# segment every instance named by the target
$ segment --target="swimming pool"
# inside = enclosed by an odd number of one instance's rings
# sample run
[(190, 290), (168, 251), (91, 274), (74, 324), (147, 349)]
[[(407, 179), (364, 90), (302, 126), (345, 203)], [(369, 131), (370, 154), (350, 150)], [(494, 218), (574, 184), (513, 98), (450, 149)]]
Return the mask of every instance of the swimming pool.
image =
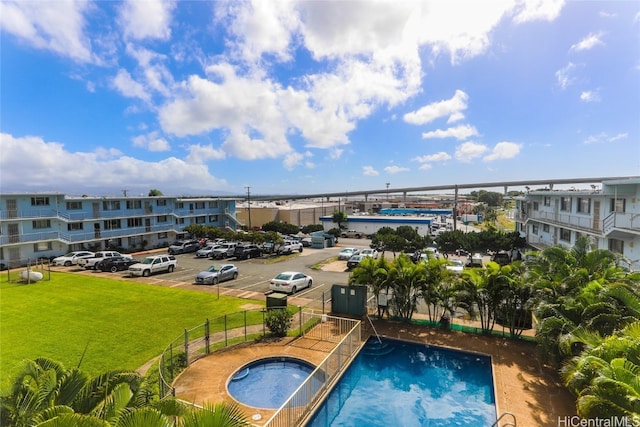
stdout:
[[(232, 375), (227, 384), (228, 393), (241, 403), (258, 408), (279, 408), (311, 373), (316, 368), (311, 364), (299, 359), (288, 357), (271, 357), (254, 361), (242, 367)], [(317, 381), (314, 391), (318, 389), (322, 381)]]
[(490, 356), (481, 355), (421, 344), (383, 338), (381, 344), (376, 337), (369, 340), (309, 422), (306, 427), (415, 426), (435, 426), (439, 427), (464, 426), (474, 427), (489, 426), (496, 420), (496, 409)]

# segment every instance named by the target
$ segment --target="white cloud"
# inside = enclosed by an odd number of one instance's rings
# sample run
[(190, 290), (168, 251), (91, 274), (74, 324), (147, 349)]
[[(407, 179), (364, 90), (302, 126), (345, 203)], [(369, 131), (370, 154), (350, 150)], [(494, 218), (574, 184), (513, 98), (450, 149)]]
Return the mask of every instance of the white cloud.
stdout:
[(288, 170), (292, 170), (303, 161), (304, 157), (304, 155), (300, 153), (296, 152), (292, 152), (287, 154), (286, 154), (283, 161), (283, 166)]
[(500, 142), (495, 145), (490, 154), (489, 154), (482, 159), (485, 161), (492, 161), (496, 160), (509, 159), (514, 157), (518, 155), (522, 148), (521, 144), (514, 143), (508, 142)]
[(591, 33), (586, 37), (579, 42), (571, 46), (570, 50), (574, 51), (578, 51), (589, 50), (598, 45), (604, 45), (600, 38), (602, 37), (602, 33), (595, 34)]
[(451, 99), (439, 101), (425, 106), (415, 111), (407, 113), (403, 116), (405, 122), (419, 125), (429, 123), (438, 118), (442, 117), (449, 116), (448, 123), (460, 120), (465, 117), (462, 112), (467, 109), (468, 94), (460, 90), (456, 90), (455, 94)]
[(484, 145), (472, 142), (466, 142), (457, 147), (454, 155), (456, 159), (462, 162), (467, 163), (471, 162), (474, 159), (482, 156), (488, 149), (488, 147)]
[(526, 0), (524, 1), (517, 1), (515, 9), (516, 13), (514, 20), (517, 23), (521, 23), (536, 20), (542, 20), (551, 21), (557, 18), (565, 4), (565, 0)]
[[(191, 164), (174, 157), (152, 162), (125, 156), (117, 156), (117, 151), (100, 149), (95, 152), (72, 152), (65, 150), (64, 145), (56, 142), (47, 142), (36, 136), (17, 137), (4, 133), (0, 133), (0, 168), (3, 187), (11, 188), (17, 191), (58, 191), (71, 194), (75, 191), (112, 191), (119, 194), (124, 187), (134, 192), (147, 192), (152, 188), (159, 188), (166, 194), (182, 195), (185, 188), (195, 192), (210, 194), (212, 188), (223, 189), (227, 187), (226, 181), (210, 175), (205, 165)], [(30, 170), (28, 185), (23, 178), (24, 170)]]
[(428, 170), (432, 168), (432, 165), (429, 163), (424, 163), (417, 169), (422, 170)]
[(415, 157), (413, 160), (423, 163), (426, 162), (431, 162), (446, 161), (452, 159), (451, 155), (445, 152), (439, 152), (434, 154), (422, 156)]
[(35, 48), (51, 51), (79, 62), (100, 62), (93, 55), (91, 49), (91, 40), (84, 34), (85, 20), (84, 14), (88, 12), (94, 7), (89, 2), (69, 0), (45, 1), (20, 1), (2, 0), (0, 4), (0, 28), (5, 31), (25, 41)]
[(159, 136), (158, 132), (154, 131), (149, 133), (145, 135), (140, 135), (133, 138), (132, 141), (134, 146), (146, 149), (153, 152), (169, 151), (171, 148), (169, 143), (163, 138)]
[(588, 136), (583, 142), (585, 144), (602, 144), (611, 143), (619, 140), (628, 138), (628, 133), (620, 133), (610, 137), (607, 133), (601, 132), (603, 133)]
[(190, 163), (204, 163), (209, 160), (221, 160), (225, 158), (225, 154), (222, 150), (214, 148), (212, 144), (206, 145), (195, 144), (187, 147), (189, 154), (185, 160)]
[(130, 73), (124, 69), (120, 69), (112, 81), (112, 87), (116, 89), (121, 94), (126, 97), (140, 99), (148, 103), (151, 99), (150, 95), (142, 84), (134, 80)]
[(372, 166), (363, 166), (363, 175), (366, 176), (378, 176), (379, 174), (379, 172)]
[(558, 85), (563, 89), (565, 89), (576, 80), (573, 75), (576, 69), (576, 65), (570, 62), (566, 66), (556, 72), (555, 74)]
[(600, 101), (600, 97), (598, 91), (582, 91), (580, 95), (580, 100), (584, 102), (598, 102)]
[(422, 139), (441, 138), (447, 138), (452, 137), (461, 140), (467, 139), (469, 137), (478, 135), (478, 131), (473, 126), (467, 125), (460, 125), (460, 126), (449, 128), (444, 130), (438, 129), (438, 130), (422, 133)]
[(176, 5), (173, 1), (165, 0), (126, 0), (120, 9), (120, 18), (119, 20), (126, 38), (137, 40), (152, 39), (168, 40), (171, 35), (170, 25), (172, 12)]
[(407, 172), (411, 169), (404, 167), (397, 166), (395, 165), (391, 165), (393, 166), (388, 166), (384, 168), (384, 171), (389, 174), (395, 174), (403, 172)]

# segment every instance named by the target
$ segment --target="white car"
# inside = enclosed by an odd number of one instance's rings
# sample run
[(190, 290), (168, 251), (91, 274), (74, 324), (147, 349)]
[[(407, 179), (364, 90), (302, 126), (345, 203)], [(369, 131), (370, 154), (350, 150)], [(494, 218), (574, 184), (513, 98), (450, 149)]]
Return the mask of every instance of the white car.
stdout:
[(54, 258), (52, 262), (54, 266), (69, 266), (76, 265), (79, 259), (85, 258), (89, 258), (94, 257), (95, 253), (88, 251), (75, 251), (66, 254), (66, 255)]
[(355, 248), (345, 248), (339, 252), (338, 257), (339, 260), (349, 260), (352, 256), (357, 254), (360, 252), (359, 249)]
[(285, 271), (279, 274), (274, 279), (270, 280), (269, 289), (278, 292), (284, 292), (292, 294), (303, 288), (310, 288), (313, 282), (312, 277), (300, 272)]
[(220, 247), (220, 245), (209, 243), (207, 245), (197, 251), (196, 252), (196, 257), (201, 258), (208, 258), (212, 256), (213, 252), (216, 248)]
[(378, 258), (378, 251), (374, 249), (365, 249), (361, 251), (360, 250), (359, 255), (361, 255), (364, 257), (370, 257), (376, 259)]
[(453, 272), (457, 274), (461, 274), (464, 268), (464, 264), (462, 260), (455, 259), (448, 261), (448, 264), (446, 265), (446, 269)]

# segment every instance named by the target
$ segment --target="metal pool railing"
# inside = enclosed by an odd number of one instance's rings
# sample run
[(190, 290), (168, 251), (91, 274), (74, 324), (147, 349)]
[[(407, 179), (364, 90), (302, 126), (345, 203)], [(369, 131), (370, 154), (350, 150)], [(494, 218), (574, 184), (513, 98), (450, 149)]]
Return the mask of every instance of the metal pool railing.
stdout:
[(310, 323), (319, 322), (312, 328), (304, 333), (304, 337), (326, 341), (335, 341), (337, 345), (290, 397), (274, 414), (264, 425), (271, 427), (286, 427), (299, 426), (302, 420), (309, 416), (314, 407), (319, 403), (342, 373), (354, 358), (363, 343), (361, 337), (361, 321), (303, 312), (301, 315), (306, 317), (303, 323)]

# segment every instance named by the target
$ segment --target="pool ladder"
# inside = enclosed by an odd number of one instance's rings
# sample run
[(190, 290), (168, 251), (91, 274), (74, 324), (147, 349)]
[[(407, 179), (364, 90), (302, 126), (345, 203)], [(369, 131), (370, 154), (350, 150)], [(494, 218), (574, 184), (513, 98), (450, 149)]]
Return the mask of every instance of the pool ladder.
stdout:
[[(510, 412), (503, 412), (492, 425), (491, 427), (505, 427), (509, 426), (511, 427), (515, 427), (517, 426), (517, 422), (516, 418), (514, 414)], [(506, 419), (504, 424), (500, 424), (500, 421), (506, 417), (511, 417), (513, 421), (508, 421)]]
[(382, 344), (381, 338), (380, 337), (369, 315), (367, 313), (367, 316), (366, 316), (375, 334), (379, 343)]

